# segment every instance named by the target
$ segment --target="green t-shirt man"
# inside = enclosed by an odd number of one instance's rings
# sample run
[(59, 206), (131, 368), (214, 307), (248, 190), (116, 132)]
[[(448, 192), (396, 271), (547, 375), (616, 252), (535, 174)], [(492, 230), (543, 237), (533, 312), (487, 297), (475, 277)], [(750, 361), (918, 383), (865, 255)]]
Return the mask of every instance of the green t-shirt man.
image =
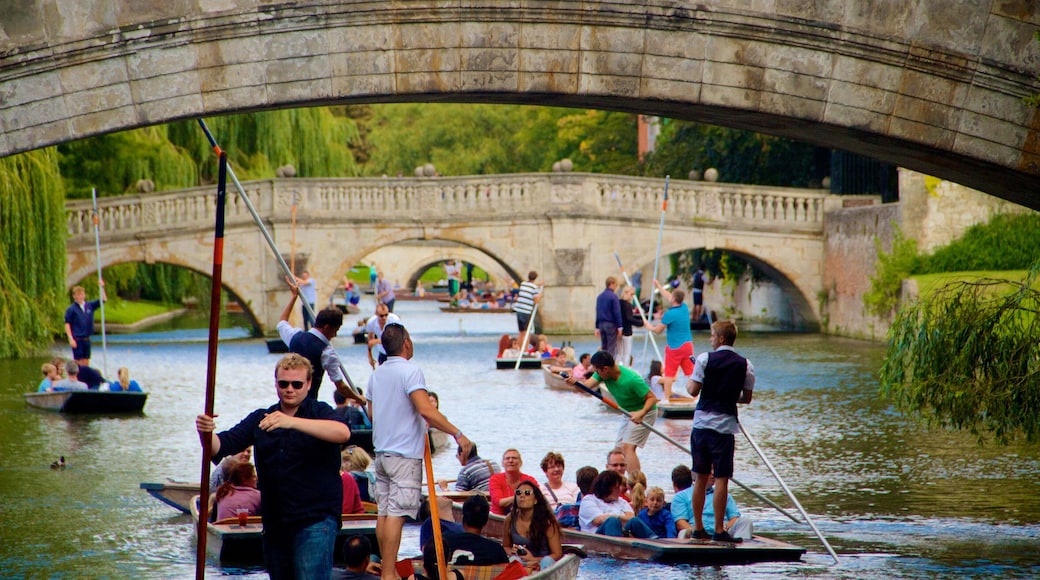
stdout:
[(650, 391), (649, 387), (640, 375), (627, 367), (619, 365), (620, 375), (616, 380), (604, 379), (594, 372), (590, 379), (604, 384), (619, 406), (630, 413), (640, 411), (644, 407), (646, 400), (646, 394)]

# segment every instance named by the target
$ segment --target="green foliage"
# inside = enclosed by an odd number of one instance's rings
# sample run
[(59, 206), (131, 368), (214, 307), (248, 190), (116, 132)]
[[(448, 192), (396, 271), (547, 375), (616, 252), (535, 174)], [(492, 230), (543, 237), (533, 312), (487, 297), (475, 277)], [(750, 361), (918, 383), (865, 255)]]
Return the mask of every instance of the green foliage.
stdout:
[(999, 444), (1006, 444), (1023, 434), (1030, 443), (1040, 442), (1040, 374), (1040, 293), (1034, 287), (1038, 271), (1034, 268), (1024, 281), (987, 279), (950, 284), (933, 295), (900, 310), (890, 330), (888, 352), (880, 374), (882, 395), (894, 401), (899, 408), (939, 426), (968, 431), (977, 436), (981, 442), (991, 435)]
[(187, 152), (170, 142), (167, 135), (167, 126), (154, 126), (146, 128), (110, 134), (60, 145), (57, 150), (61, 153), (61, 172), (69, 198), (76, 199), (90, 199), (92, 188), (97, 188), (99, 196), (118, 195), (135, 191), (137, 180), (146, 179), (153, 180), (157, 191), (185, 188), (197, 185), (197, 170), (196, 163)]
[(1040, 260), (1040, 214), (1032, 212), (1023, 214), (1002, 214), (994, 216), (988, 223), (972, 226), (958, 239), (923, 259), (913, 273), (933, 273), (984, 270), (1006, 270), (1027, 269)]
[(440, 175), (467, 175), (550, 171), (554, 162), (566, 157), (572, 160), (575, 171), (632, 174), (636, 172), (636, 117), (629, 114), (556, 108), (501, 105), (405, 103), (374, 106), (370, 134), (372, 155), (363, 172), (367, 175), (413, 175), (416, 167), (432, 162)]
[(670, 175), (685, 178), (691, 170), (704, 171), (712, 166), (719, 171), (719, 181), (749, 184), (806, 187), (813, 178), (815, 147), (788, 139), (746, 131), (677, 120), (671, 120), (663, 124), (656, 143), (656, 149), (646, 156), (644, 174), (654, 176)]
[(878, 316), (888, 316), (898, 306), (902, 281), (917, 270), (921, 259), (918, 253), (916, 240), (905, 237), (897, 226), (894, 229), (891, 252), (885, 253), (882, 248), (881, 240), (876, 238), (875, 243), (878, 253), (878, 260), (875, 273), (871, 278), (871, 288), (862, 297), (868, 313)]
[(58, 167), (58, 153), (53, 147), (0, 159), (0, 357), (7, 358), (28, 356), (44, 351), (60, 332), (63, 324), (65, 261), (65, 230), (64, 190)]

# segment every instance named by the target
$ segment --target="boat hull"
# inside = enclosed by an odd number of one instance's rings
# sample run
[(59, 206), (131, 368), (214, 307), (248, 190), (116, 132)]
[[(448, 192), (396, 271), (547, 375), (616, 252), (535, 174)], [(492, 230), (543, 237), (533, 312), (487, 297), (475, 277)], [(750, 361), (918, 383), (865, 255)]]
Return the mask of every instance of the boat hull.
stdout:
[[(614, 537), (582, 532), (572, 529), (563, 529), (563, 544), (579, 545), (588, 553), (603, 555), (618, 559), (701, 565), (724, 564), (747, 564), (759, 562), (786, 561), (799, 561), (806, 550), (798, 546), (760, 536), (756, 536), (739, 544), (685, 539), (663, 539), (651, 540), (623, 537)], [(504, 517), (492, 513), (481, 534), (490, 538), (501, 538), (504, 528)], [(461, 520), (461, 504), (453, 503), (453, 514), (457, 522)]]
[(140, 483), (140, 487), (152, 496), (165, 504), (186, 514), (192, 513), (190, 507), (192, 498), (199, 495), (200, 489), (200, 483), (177, 482), (169, 480), (164, 483), (144, 482)]
[(269, 354), (281, 354), (288, 353), (288, 345), (280, 338), (273, 338), (271, 339), (267, 339), (266, 343)]
[[(549, 568), (524, 576), (524, 580), (574, 580), (577, 576), (580, 565), (580, 558), (574, 554), (567, 554)], [(496, 566), (452, 566), (451, 568), (460, 571), (464, 578), (494, 578), (504, 569), (506, 565)], [(418, 572), (425, 574), (420, 557), (412, 559), (413, 568)]]
[(47, 410), (73, 414), (108, 414), (141, 413), (147, 399), (148, 393), (140, 392), (85, 390), (27, 393), (24, 396), (27, 404), (33, 407)]
[[(539, 357), (528, 357), (524, 356), (521, 360), (519, 369), (539, 369), (543, 367), (544, 360)], [(516, 358), (496, 358), (496, 369), (500, 370), (509, 369), (514, 369), (516, 366)]]
[(672, 398), (665, 402), (657, 402), (659, 417), (667, 419), (688, 419), (693, 417), (697, 402), (697, 398)]

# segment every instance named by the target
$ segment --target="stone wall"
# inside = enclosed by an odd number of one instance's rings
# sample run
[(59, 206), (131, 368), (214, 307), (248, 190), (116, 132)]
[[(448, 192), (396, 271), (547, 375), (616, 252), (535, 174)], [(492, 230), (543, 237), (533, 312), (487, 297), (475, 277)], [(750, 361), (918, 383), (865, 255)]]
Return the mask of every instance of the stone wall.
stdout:
[(877, 199), (872, 205), (845, 207), (827, 212), (825, 222), (824, 279), (826, 298), (821, 307), (821, 320), (824, 331), (833, 334), (875, 340), (885, 340), (891, 320), (867, 314), (862, 297), (870, 288), (870, 278), (874, 275), (877, 263), (877, 239), (883, 252), (890, 252), (893, 235), (897, 225), (906, 237), (917, 240), (921, 252), (930, 252), (957, 239), (971, 226), (988, 222), (995, 214), (1031, 211), (1026, 208), (960, 185), (900, 168), (900, 202), (881, 205)]

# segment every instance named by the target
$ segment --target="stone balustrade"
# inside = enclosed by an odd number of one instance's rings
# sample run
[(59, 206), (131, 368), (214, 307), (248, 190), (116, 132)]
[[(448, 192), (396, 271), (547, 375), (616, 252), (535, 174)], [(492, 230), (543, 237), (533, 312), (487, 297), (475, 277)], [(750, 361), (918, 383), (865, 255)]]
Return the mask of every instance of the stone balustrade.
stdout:
[[(665, 180), (593, 174), (538, 174), (421, 178), (278, 179), (244, 182), (243, 187), (262, 219), (274, 221), (289, 221), (294, 200), (297, 204), (297, 218), (299, 222), (344, 221), (395, 223), (435, 222), (439, 223), (493, 221), (543, 218), (548, 215), (578, 215), (596, 220), (660, 220)], [(669, 185), (666, 221), (712, 227), (822, 234), (825, 208), (836, 207), (836, 201), (827, 191), (674, 180)], [(215, 220), (215, 185), (162, 193), (105, 197), (98, 200), (98, 227), (104, 239), (115, 240), (140, 237), (158, 237), (180, 231), (212, 228)], [(89, 199), (67, 202), (67, 226), (71, 243), (84, 242), (93, 237), (93, 205)], [(246, 226), (254, 220), (230, 183), (225, 218), (227, 227)]]

